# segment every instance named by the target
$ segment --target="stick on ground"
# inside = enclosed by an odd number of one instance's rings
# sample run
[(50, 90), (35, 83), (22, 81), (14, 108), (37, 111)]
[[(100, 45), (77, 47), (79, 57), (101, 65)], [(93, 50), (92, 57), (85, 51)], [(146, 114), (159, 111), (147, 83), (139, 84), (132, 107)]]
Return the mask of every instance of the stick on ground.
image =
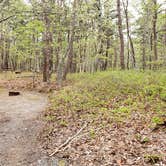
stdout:
[(54, 155), (59, 152), (62, 148), (66, 146), (74, 140), (87, 126), (87, 124), (86, 122), (83, 126), (74, 136), (70, 137), (62, 144), (52, 153), (51, 152), (50, 157)]

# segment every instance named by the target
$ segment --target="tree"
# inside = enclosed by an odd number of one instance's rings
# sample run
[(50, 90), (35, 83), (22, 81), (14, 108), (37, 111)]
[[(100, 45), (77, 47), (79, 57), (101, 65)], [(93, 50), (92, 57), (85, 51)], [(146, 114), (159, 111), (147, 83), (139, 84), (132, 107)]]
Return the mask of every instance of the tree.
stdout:
[(121, 4), (120, 0), (117, 0), (117, 5), (118, 19), (118, 29), (119, 33), (120, 45), (120, 65), (121, 69), (125, 69), (124, 54), (124, 39), (122, 25), (121, 10)]
[(75, 29), (76, 20), (77, 6), (78, 0), (74, 0), (73, 2), (72, 13), (71, 24), (71, 28), (69, 36), (68, 45), (67, 51), (65, 56), (67, 59), (67, 60), (64, 70), (63, 76), (63, 80), (66, 80), (67, 73), (71, 70), (72, 63), (73, 57), (73, 45), (74, 41)]
[[(128, 11), (128, 7), (129, 3), (128, 5), (128, 0), (126, 0), (126, 6), (124, 0), (122, 0), (125, 14), (126, 20), (127, 35), (129, 42), (131, 50), (132, 60), (133, 58), (133, 64), (132, 62), (134, 69), (136, 67), (136, 63), (135, 52), (134, 46), (131, 35), (130, 35), (129, 20)], [(129, 55), (129, 52), (128, 53)]]
[(153, 31), (153, 43), (154, 49), (153, 47), (154, 53), (154, 60), (157, 61), (158, 59), (157, 43), (157, 26), (156, 28), (157, 24), (157, 18), (158, 12), (157, 8), (158, 8), (157, 4), (157, 0), (153, 0), (153, 29), (152, 27)]
[(48, 15), (49, 11), (50, 13), (51, 7), (50, 8), (49, 4), (46, 0), (42, 0), (43, 14), (43, 21), (45, 26), (45, 30), (43, 34), (43, 40), (44, 44), (43, 51), (44, 62), (43, 67), (43, 81), (46, 82), (50, 81), (52, 66), (52, 38), (51, 25), (51, 21)]

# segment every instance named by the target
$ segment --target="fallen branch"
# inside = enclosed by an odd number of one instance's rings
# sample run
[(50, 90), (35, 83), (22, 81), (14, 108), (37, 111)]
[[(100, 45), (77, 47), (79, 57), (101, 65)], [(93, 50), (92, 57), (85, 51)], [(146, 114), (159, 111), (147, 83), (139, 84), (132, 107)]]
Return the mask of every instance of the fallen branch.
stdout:
[[(76, 140), (76, 141), (83, 137), (87, 136), (88, 134), (89, 136), (89, 132), (87, 132), (85, 133), (78, 136), (76, 136), (78, 137), (72, 140), (72, 141)], [(71, 142), (69, 144), (65, 146), (62, 150), (58, 150), (60, 151), (64, 151), (70, 146)], [(101, 129), (103, 128), (101, 127), (96, 129), (93, 131), (97, 132)]]
[(87, 126), (87, 123), (84, 124), (84, 125), (74, 136), (70, 137), (62, 144), (52, 153), (49, 155), (50, 157), (54, 155), (59, 152), (62, 148), (66, 146), (74, 140)]

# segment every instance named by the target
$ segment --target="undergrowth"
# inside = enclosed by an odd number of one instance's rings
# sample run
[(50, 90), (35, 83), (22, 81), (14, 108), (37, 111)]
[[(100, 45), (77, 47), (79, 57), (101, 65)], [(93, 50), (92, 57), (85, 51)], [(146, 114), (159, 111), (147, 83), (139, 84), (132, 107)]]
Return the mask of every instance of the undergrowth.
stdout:
[(48, 121), (56, 121), (63, 126), (67, 126), (69, 122), (74, 120), (77, 118), (88, 121), (93, 121), (102, 125), (107, 125), (113, 122), (123, 122), (130, 118), (133, 113), (138, 112), (146, 116), (150, 116), (150, 121), (149, 125), (152, 125), (156, 123), (162, 123), (166, 108), (165, 109), (166, 95), (166, 74), (163, 72), (150, 72), (122, 71), (107, 71), (105, 72), (100, 72), (93, 74), (81, 73), (83, 74), (73, 74), (68, 77), (69, 82), (70, 80), (70, 85), (57, 92), (51, 94), (51, 106), (50, 111), (47, 118)]

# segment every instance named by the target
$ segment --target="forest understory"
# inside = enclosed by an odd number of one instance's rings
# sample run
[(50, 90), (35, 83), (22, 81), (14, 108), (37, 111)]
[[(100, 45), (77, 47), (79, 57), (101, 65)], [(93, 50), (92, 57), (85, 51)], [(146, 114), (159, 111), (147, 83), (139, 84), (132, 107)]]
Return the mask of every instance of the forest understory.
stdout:
[[(161, 71), (160, 73), (151, 71), (144, 72), (128, 71), (108, 71), (92, 74), (83, 73), (77, 74), (70, 74), (68, 77), (68, 82), (60, 89), (54, 87), (51, 89), (46, 86), (42, 90), (49, 94), (50, 103), (48, 108), (43, 114), (43, 120), (46, 124), (38, 139), (45, 153), (59, 159), (59, 164), (63, 165), (80, 166), (93, 166), (110, 165), (114, 166), (153, 165), (164, 166), (166, 162), (166, 118), (165, 114), (166, 108), (166, 86), (166, 77), (165, 73)], [(0, 83), (1, 89), (5, 85), (9, 88), (27, 90), (33, 90), (42, 91), (37, 88), (41, 86), (40, 81), (34, 82), (35, 86), (30, 86), (33, 84), (33, 80), (25, 77), (19, 78), (14, 78), (14, 74), (1, 74), (1, 79)], [(22, 75), (29, 75), (29, 73), (23, 73)], [(5, 80), (9, 84), (4, 84)]]
[[(69, 166), (166, 166), (166, 0), (160, 0), (38, 0), (0, 0), (0, 104), (0, 149), (0, 166), (2, 153), (3, 166), (13, 166), (11, 162), (15, 161), (14, 165), (26, 166), (24, 162), (32, 163), (36, 166), (48, 166), (52, 165)], [(35, 153), (41, 158), (39, 148), (47, 159), (43, 158), (37, 164), (32, 161), (30, 157), (35, 157)], [(26, 98), (27, 93), (33, 96), (35, 93), (39, 100)], [(31, 151), (24, 154), (24, 146)], [(19, 145), (19, 138), (23, 138), (22, 142), (23, 146)], [(23, 155), (25, 160), (23, 160), (16, 163)], [(36, 147), (31, 145), (35, 139)], [(29, 117), (28, 122), (24, 124), (25, 119)], [(40, 118), (36, 113), (43, 113)], [(10, 96), (10, 94), (18, 94), (18, 96)], [(34, 125), (30, 122), (35, 118)], [(28, 130), (22, 131), (22, 128), (28, 128)], [(36, 122), (36, 117), (41, 124)], [(13, 150), (9, 145), (14, 146)], [(43, 129), (38, 131), (38, 127)], [(5, 121), (4, 115), (7, 116)], [(44, 96), (44, 100), (40, 97)]]
[[(110, 165), (114, 166), (153, 165), (159, 166), (166, 165), (166, 97), (166, 76), (164, 72), (154, 72), (150, 71), (145, 72), (125, 71), (110, 71), (106, 72), (101, 72), (94, 74), (76, 74), (70, 75), (68, 79), (69, 81), (68, 85), (58, 91), (54, 91), (50, 93), (50, 107), (45, 113), (45, 120), (48, 122), (41, 136), (41, 141), (44, 149), (50, 154), (55, 153), (54, 156), (66, 161), (69, 165), (92, 166)], [(81, 129), (81, 133), (77, 134)]]

